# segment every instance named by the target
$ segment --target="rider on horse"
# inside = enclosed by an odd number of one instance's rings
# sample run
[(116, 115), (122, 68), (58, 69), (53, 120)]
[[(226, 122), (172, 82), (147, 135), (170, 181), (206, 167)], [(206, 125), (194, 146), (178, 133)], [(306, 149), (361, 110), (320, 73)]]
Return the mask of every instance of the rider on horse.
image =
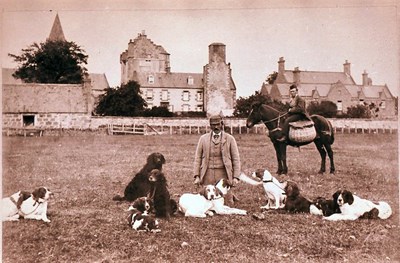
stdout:
[(281, 142), (287, 142), (287, 140), (289, 132), (289, 123), (301, 120), (310, 119), (306, 111), (306, 105), (305, 100), (298, 95), (298, 89), (296, 84), (292, 84), (289, 89), (291, 98), (289, 104), (290, 107), (288, 112), (288, 116), (285, 120), (284, 125), (283, 123), (282, 137), (278, 138), (277, 140)]

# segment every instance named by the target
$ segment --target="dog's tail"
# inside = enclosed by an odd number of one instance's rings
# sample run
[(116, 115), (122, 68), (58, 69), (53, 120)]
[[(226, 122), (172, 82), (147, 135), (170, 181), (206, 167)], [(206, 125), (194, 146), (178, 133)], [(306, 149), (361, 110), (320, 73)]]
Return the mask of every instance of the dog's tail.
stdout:
[(254, 186), (261, 185), (262, 185), (263, 182), (261, 181), (257, 181), (249, 177), (242, 172), (241, 174), (240, 172), (239, 179), (242, 181), (246, 183)]
[(123, 196), (117, 195), (113, 197), (112, 200), (117, 201), (125, 201), (125, 197)]
[(392, 210), (389, 204), (386, 202), (381, 201), (381, 202), (376, 206), (379, 211), (378, 217), (381, 219), (388, 219), (392, 214)]

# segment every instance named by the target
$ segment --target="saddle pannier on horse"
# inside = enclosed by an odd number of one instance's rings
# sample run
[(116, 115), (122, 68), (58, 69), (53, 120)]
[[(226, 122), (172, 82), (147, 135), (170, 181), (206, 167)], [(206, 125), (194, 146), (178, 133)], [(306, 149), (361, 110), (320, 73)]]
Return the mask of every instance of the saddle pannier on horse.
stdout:
[(314, 126), (314, 122), (310, 120), (302, 120), (298, 121), (289, 123), (290, 128), (289, 129), (289, 139), (294, 142), (299, 143), (307, 143), (311, 142), (315, 139), (317, 134)]

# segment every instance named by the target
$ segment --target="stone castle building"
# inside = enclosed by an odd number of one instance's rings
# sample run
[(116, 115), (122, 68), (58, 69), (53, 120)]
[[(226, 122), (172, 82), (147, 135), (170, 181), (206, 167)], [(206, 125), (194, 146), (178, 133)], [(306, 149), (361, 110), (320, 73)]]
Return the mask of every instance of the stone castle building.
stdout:
[(379, 108), (378, 115), (381, 118), (392, 117), (396, 116), (395, 99), (386, 85), (373, 85), (366, 71), (362, 74), (362, 85), (356, 84), (351, 74), (351, 64), (346, 60), (343, 66), (343, 72), (337, 72), (307, 71), (302, 71), (297, 67), (292, 70), (285, 69), (285, 61), (282, 56), (278, 62), (278, 70), (276, 78), (273, 84), (263, 83), (260, 92), (262, 94), (268, 95), (273, 99), (281, 101), (285, 103), (289, 101), (289, 86), (294, 83), (298, 84), (299, 94), (306, 100), (307, 106), (312, 102), (331, 101), (337, 105), (338, 113), (345, 113), (348, 107), (354, 106), (358, 104), (369, 105), (374, 105)]
[(221, 43), (213, 43), (209, 45), (209, 63), (203, 67), (203, 73), (180, 73), (171, 71), (170, 62), (170, 55), (163, 47), (152, 42), (144, 32), (138, 34), (137, 38), (128, 42), (128, 49), (123, 52), (120, 56), (121, 72), (121, 84), (124, 84), (131, 80), (137, 81), (141, 87), (142, 95), (150, 108), (154, 106), (161, 106), (166, 107), (172, 112), (205, 111), (208, 115), (215, 114), (221, 114), (228, 116), (232, 114), (236, 101), (236, 87), (232, 78), (230, 64), (226, 62), (226, 46)]

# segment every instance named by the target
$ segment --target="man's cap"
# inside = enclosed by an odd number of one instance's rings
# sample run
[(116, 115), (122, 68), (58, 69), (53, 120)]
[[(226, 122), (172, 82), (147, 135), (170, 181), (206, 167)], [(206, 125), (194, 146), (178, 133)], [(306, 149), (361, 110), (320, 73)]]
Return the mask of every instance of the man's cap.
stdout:
[(296, 84), (292, 84), (289, 88), (290, 90), (295, 89), (297, 90), (297, 85)]
[(210, 124), (220, 124), (222, 120), (222, 117), (219, 115), (214, 115), (210, 117)]

